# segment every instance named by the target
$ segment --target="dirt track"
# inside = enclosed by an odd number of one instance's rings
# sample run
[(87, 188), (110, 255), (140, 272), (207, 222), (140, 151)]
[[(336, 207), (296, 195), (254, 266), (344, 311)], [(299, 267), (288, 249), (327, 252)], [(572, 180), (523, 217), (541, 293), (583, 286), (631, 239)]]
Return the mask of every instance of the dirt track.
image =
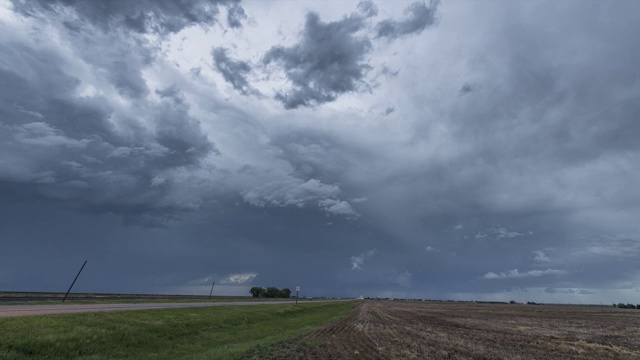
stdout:
[(640, 359), (640, 311), (599, 307), (476, 304), (374, 301), (363, 301), (353, 315), (332, 326), (314, 332), (276, 347), (268, 353), (253, 353), (249, 358), (296, 359)]

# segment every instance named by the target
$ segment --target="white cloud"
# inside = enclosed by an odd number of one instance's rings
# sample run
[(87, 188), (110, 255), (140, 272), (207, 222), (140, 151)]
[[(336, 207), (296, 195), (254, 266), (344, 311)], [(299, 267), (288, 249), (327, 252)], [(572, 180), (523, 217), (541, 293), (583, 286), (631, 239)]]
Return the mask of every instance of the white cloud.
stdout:
[(481, 279), (486, 279), (490, 280), (499, 279), (516, 279), (536, 277), (555, 275), (565, 275), (569, 273), (565, 270), (552, 269), (542, 270), (533, 270), (526, 272), (522, 273), (517, 270), (519, 269), (513, 269), (506, 272), (502, 272), (498, 273), (489, 272), (482, 276)]
[(231, 286), (240, 285), (244, 285), (249, 283), (259, 275), (255, 272), (245, 272), (243, 273), (231, 273), (221, 279), (214, 275), (210, 275), (206, 277), (192, 280), (188, 281), (186, 285), (197, 286), (201, 286), (207, 284), (209, 287), (214, 279), (215, 279), (216, 284)]
[(595, 255), (614, 256), (628, 256), (629, 254), (624, 251), (624, 249), (619, 248), (612, 246), (591, 246), (587, 248), (588, 252)]
[(318, 204), (323, 210), (329, 213), (337, 215), (343, 215), (351, 217), (357, 217), (358, 213), (354, 210), (348, 202), (334, 199), (326, 199), (318, 201)]
[(357, 218), (358, 214), (347, 201), (336, 199), (340, 192), (339, 186), (325, 184), (316, 179), (311, 179), (305, 182), (303, 180), (295, 178), (288, 178), (288, 179), (270, 183), (253, 189), (243, 194), (244, 200), (255, 206), (263, 207), (267, 206), (280, 207), (292, 206), (301, 207), (305, 206), (308, 202), (316, 202), (320, 208), (329, 213), (337, 215), (344, 215)]
[(496, 237), (497, 239), (506, 238), (512, 238), (520, 236), (523, 236), (523, 234), (512, 231), (510, 231), (505, 228), (501, 227), (497, 229), (496, 233)]
[(202, 278), (191, 280), (186, 283), (189, 285), (194, 285), (211, 284), (212, 281), (214, 277), (213, 275), (209, 275), (209, 276)]
[(219, 282), (220, 284), (235, 285), (240, 285), (244, 284), (249, 283), (255, 279), (258, 275), (258, 273), (252, 272), (247, 272), (245, 273), (236, 273), (230, 274)]
[(551, 260), (551, 258), (542, 250), (535, 250), (533, 251), (534, 257), (534, 261), (539, 263), (543, 263), (550, 262)]
[(355, 270), (360, 271), (362, 270), (365, 263), (365, 260), (373, 256), (377, 253), (377, 249), (375, 248), (363, 252), (357, 256), (353, 256), (350, 258), (352, 267), (351, 266), (351, 270)]
[(523, 236), (523, 234), (518, 232), (512, 231), (505, 227), (498, 227), (496, 228), (491, 228), (478, 232), (475, 236), (476, 239), (485, 238), (491, 236), (498, 240), (507, 238), (508, 239)]

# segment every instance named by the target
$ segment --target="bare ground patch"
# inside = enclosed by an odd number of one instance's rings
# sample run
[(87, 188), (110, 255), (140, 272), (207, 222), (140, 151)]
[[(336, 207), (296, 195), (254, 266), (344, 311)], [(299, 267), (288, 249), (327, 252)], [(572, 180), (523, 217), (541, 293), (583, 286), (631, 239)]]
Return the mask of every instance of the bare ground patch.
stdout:
[(640, 359), (640, 311), (598, 307), (510, 305), (455, 303), (379, 301), (362, 301), (352, 315), (333, 325), (266, 349), (258, 349), (247, 358), (273, 359)]

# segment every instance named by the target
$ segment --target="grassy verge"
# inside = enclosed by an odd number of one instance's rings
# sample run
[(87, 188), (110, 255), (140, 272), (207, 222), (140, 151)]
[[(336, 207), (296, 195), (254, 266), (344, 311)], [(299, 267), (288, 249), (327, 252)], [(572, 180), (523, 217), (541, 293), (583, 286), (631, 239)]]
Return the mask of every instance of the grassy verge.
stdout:
[(253, 348), (279, 342), (302, 332), (346, 316), (354, 309), (356, 302), (336, 302), (332, 303), (305, 303), (297, 306), (285, 304), (279, 305), (235, 306), (98, 313), (91, 313), (4, 318), (0, 318), (0, 359), (180, 359), (230, 359), (239, 358)]
[(306, 354), (311, 353), (315, 350), (320, 350), (327, 345), (326, 341), (316, 339), (312, 337), (305, 339), (304, 335), (299, 338), (291, 338), (282, 341), (263, 344), (259, 344), (251, 349), (243, 355), (242, 360), (271, 360), (278, 359), (305, 358)]

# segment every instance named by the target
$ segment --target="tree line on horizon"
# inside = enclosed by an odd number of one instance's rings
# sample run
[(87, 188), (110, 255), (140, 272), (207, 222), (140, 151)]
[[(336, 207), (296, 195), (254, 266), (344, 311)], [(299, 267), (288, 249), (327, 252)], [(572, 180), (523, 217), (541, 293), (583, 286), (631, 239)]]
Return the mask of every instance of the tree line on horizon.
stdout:
[(630, 303), (626, 304), (622, 303), (615, 304), (614, 302), (613, 307), (621, 308), (636, 309), (640, 309), (640, 304), (635, 304), (635, 305)]
[(261, 298), (291, 298), (291, 290), (287, 288), (279, 289), (275, 287), (261, 288), (263, 287), (252, 287), (249, 291), (252, 297)]

